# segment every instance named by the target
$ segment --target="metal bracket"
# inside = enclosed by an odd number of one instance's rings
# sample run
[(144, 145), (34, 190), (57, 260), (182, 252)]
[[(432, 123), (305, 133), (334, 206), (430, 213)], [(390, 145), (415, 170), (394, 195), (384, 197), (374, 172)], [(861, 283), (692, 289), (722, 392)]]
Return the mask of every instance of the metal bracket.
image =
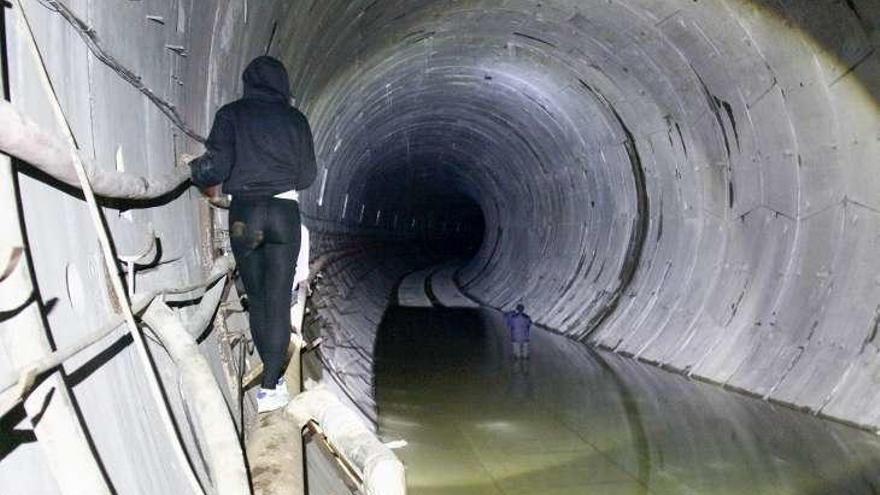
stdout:
[(363, 485), (363, 479), (354, 466), (333, 446), (332, 442), (328, 439), (320, 425), (314, 420), (309, 420), (303, 427), (301, 431), (303, 437), (304, 445), (315, 440), (317, 445), (328, 458), (334, 461), (334, 464), (341, 475), (344, 483), (353, 493), (359, 493)]

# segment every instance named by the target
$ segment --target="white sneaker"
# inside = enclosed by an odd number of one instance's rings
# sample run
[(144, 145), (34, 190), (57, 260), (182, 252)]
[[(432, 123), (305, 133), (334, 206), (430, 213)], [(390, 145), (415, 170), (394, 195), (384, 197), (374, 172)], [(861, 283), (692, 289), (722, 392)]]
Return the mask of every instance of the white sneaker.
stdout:
[(290, 397), (286, 385), (283, 381), (278, 381), (280, 382), (275, 389), (265, 389), (261, 387), (258, 391), (256, 396), (258, 413), (270, 412), (282, 408), (288, 404)]

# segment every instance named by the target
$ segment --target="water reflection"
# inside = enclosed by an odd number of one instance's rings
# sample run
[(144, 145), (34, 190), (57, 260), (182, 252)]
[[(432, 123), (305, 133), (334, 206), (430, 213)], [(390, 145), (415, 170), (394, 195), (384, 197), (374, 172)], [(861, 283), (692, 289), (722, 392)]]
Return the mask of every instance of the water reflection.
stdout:
[(521, 365), (512, 360), (499, 314), (480, 310), (412, 309), (392, 308), (386, 316), (377, 341), (375, 373), (380, 433), (385, 440), (406, 439), (409, 446), (397, 451), (407, 465), (411, 494), (778, 494), (880, 494), (880, 440), (876, 436), (671, 374), (613, 354), (599, 353), (567, 339), (540, 331), (535, 331), (532, 358)]

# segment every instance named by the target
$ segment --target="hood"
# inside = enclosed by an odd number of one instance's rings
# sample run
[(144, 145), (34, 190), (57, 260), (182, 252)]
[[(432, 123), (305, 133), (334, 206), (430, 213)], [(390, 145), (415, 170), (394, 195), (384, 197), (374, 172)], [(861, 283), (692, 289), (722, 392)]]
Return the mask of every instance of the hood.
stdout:
[(260, 56), (249, 63), (243, 74), (242, 78), (244, 85), (244, 98), (254, 98), (274, 100), (289, 101), (291, 94), (288, 74), (283, 64), (279, 60), (269, 56)]

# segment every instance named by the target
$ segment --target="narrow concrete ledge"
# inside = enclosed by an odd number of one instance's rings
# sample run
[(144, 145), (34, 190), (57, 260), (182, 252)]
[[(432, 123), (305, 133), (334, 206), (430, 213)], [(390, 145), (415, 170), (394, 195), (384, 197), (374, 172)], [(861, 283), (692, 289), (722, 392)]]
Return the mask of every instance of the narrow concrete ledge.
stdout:
[[(249, 428), (247, 433), (246, 450), (254, 495), (305, 495), (304, 453), (301, 430), (293, 419), (282, 409), (268, 413), (258, 414)], [(284, 376), (288, 384), (296, 384), (295, 388), (291, 386), (291, 393), (299, 389), (300, 371), (293, 366), (288, 366)]]
[(403, 278), (398, 287), (398, 305), (405, 307), (412, 307), (429, 308), (433, 306), (431, 301), (426, 292), (425, 284), (433, 269), (425, 269), (411, 273)]

